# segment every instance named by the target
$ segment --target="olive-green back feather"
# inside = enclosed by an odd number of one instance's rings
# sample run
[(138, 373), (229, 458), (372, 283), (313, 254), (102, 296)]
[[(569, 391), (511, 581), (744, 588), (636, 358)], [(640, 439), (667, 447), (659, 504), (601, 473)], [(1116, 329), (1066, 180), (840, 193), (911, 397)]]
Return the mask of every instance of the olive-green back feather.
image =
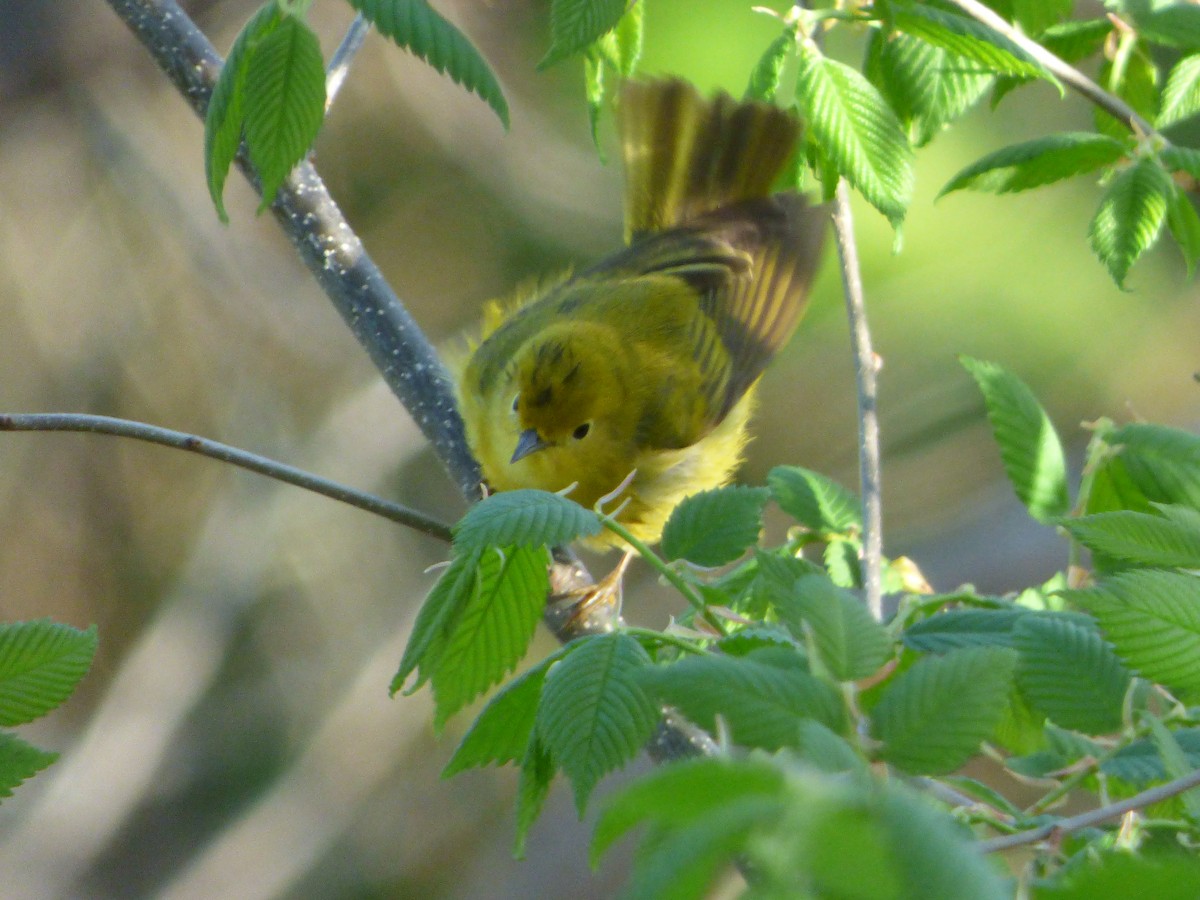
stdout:
[(626, 177), (625, 218), (627, 240), (635, 240), (644, 234), (679, 225), (724, 205), (766, 196), (795, 149), (799, 134), (798, 120), (783, 110), (764, 103), (736, 101), (724, 92), (707, 101), (690, 84), (679, 79), (625, 82), (616, 109)]

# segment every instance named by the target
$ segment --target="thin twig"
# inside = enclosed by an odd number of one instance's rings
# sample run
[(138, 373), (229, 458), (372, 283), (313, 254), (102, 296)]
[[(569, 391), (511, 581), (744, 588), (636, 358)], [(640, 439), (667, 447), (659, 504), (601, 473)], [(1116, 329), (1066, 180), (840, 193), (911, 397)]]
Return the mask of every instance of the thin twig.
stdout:
[(199, 436), (138, 422), (105, 416), (81, 414), (0, 414), (0, 431), (64, 431), (103, 434), (131, 438), (195, 453), (291, 484), (328, 497), (407, 526), (445, 542), (452, 540), (449, 526), (415, 510), (318, 476), (283, 463)]
[(978, 846), (982, 852), (988, 853), (1001, 851), (1038, 842), (1056, 835), (1072, 833), (1119, 817), (1131, 811), (1139, 810), (1178, 795), (1200, 785), (1200, 768), (1164, 784), (1146, 790), (1124, 800), (1040, 827), (983, 841)]
[(848, 186), (843, 178), (838, 184), (833, 206), (832, 220), (839, 255), (857, 384), (859, 419), (860, 484), (862, 494), (864, 551), (863, 580), (868, 610), (877, 621), (883, 619), (881, 575), (882, 555), (881, 469), (879, 428), (877, 410), (877, 365), (868, 324)]
[(355, 17), (341, 43), (335, 51), (327, 68), (326, 79), (326, 97), (325, 110), (327, 115), (347, 76), (354, 59), (363, 45), (370, 29), (370, 24), (361, 13)]
[(1121, 99), (1106, 91), (1081, 72), (1035, 41), (1029, 38), (999, 15), (978, 0), (949, 0), (970, 17), (992, 29), (1017, 46), (1049, 72), (1069, 87), (1128, 126), (1136, 133), (1148, 136), (1156, 134), (1155, 127)]

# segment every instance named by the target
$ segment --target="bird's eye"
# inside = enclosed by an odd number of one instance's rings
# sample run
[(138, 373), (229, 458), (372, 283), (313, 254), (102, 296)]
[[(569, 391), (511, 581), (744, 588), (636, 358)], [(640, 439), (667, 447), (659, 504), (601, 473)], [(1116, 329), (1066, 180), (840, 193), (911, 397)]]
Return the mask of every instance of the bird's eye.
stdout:
[(512, 408), (511, 406), (513, 412), (517, 412), (519, 403), (519, 394), (514, 396), (512, 403)]
[(585, 422), (577, 427), (572, 433), (573, 439), (580, 440), (587, 436), (590, 430), (590, 422)]

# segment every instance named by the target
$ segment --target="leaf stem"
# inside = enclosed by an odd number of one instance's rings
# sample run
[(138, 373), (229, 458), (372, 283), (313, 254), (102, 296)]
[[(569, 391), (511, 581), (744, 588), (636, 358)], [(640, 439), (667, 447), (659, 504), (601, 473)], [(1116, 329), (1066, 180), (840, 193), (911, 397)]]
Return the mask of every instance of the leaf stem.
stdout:
[(1106, 91), (1081, 72), (1035, 41), (1029, 38), (991, 9), (978, 0), (948, 0), (972, 18), (994, 30), (1019, 47), (1044, 68), (1076, 92), (1129, 127), (1134, 132), (1143, 136), (1157, 135), (1155, 127), (1121, 99)]
[(1041, 841), (1053, 836), (1072, 833), (1119, 817), (1129, 812), (1144, 808), (1178, 795), (1200, 785), (1200, 768), (1171, 781), (1143, 791), (1129, 798), (1087, 812), (1036, 828), (983, 841), (978, 846), (983, 853), (997, 852)]
[(320, 494), (409, 527), (447, 543), (451, 540), (451, 530), (447, 525), (415, 510), (268, 458), (199, 436), (134, 421), (104, 416), (80, 414), (0, 414), (0, 431), (64, 431), (103, 434), (131, 438), (191, 452), (245, 469)]
[(859, 421), (860, 484), (863, 505), (864, 585), (867, 608), (877, 621), (882, 621), (882, 532), (880, 440), (877, 407), (877, 364), (868, 323), (848, 185), (840, 178), (834, 199), (832, 221), (839, 255), (857, 384)]
[(350, 67), (363, 44), (370, 29), (370, 24), (361, 13), (355, 17), (342, 41), (334, 53), (327, 68), (326, 79), (326, 97), (325, 112), (328, 113), (349, 72)]
[(706, 650), (683, 638), (664, 632), (651, 629), (629, 626), (623, 626), (620, 631), (633, 637), (639, 637), (645, 640), (656, 644), (672, 646), (688, 653), (702, 656), (707, 654)]

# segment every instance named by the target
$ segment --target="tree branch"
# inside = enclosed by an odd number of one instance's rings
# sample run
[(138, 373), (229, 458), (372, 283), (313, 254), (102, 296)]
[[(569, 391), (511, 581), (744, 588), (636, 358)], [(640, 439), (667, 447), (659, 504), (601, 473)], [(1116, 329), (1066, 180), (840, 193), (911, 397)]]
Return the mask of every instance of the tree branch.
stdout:
[[(281, 188), (271, 209), (304, 261), (383, 376), (424, 433), (465, 498), (475, 501), (480, 495), (481, 472), (468, 447), (451, 382), (431, 344), (386, 281), (339, 210), (311, 162), (299, 164)], [(223, 61), (206, 38), (174, 0), (109, 0), (110, 5), (147, 48), (155, 61), (185, 97), (198, 115), (203, 116)], [(257, 188), (257, 181), (244, 155), (239, 154), (238, 165)]]
[(451, 529), (445, 524), (412, 509), (321, 477), (283, 463), (199, 436), (138, 422), (105, 416), (80, 414), (0, 414), (0, 431), (64, 431), (103, 434), (126, 437), (192, 452), (282, 481), (334, 499), (409, 527), (447, 543), (451, 540)]
[(882, 561), (881, 461), (879, 427), (877, 409), (877, 365), (868, 324), (848, 186), (844, 179), (839, 179), (834, 201), (832, 219), (841, 268), (858, 395), (859, 431), (860, 485), (862, 496), (864, 543), (863, 580), (867, 608), (878, 622), (883, 619), (881, 569)]
[(1135, 131), (1145, 135), (1157, 134), (1154, 126), (1121, 99), (1106, 91), (1081, 72), (1035, 41), (1029, 38), (994, 11), (977, 0), (949, 0), (952, 4), (977, 21), (987, 26), (1019, 47), (1044, 68), (1073, 90)]
[(979, 849), (985, 853), (997, 852), (1041, 841), (1054, 836), (1072, 833), (1119, 817), (1131, 811), (1139, 810), (1175, 796), (1200, 785), (1200, 768), (1169, 782), (1146, 790), (1124, 800), (1037, 828), (980, 842)]

